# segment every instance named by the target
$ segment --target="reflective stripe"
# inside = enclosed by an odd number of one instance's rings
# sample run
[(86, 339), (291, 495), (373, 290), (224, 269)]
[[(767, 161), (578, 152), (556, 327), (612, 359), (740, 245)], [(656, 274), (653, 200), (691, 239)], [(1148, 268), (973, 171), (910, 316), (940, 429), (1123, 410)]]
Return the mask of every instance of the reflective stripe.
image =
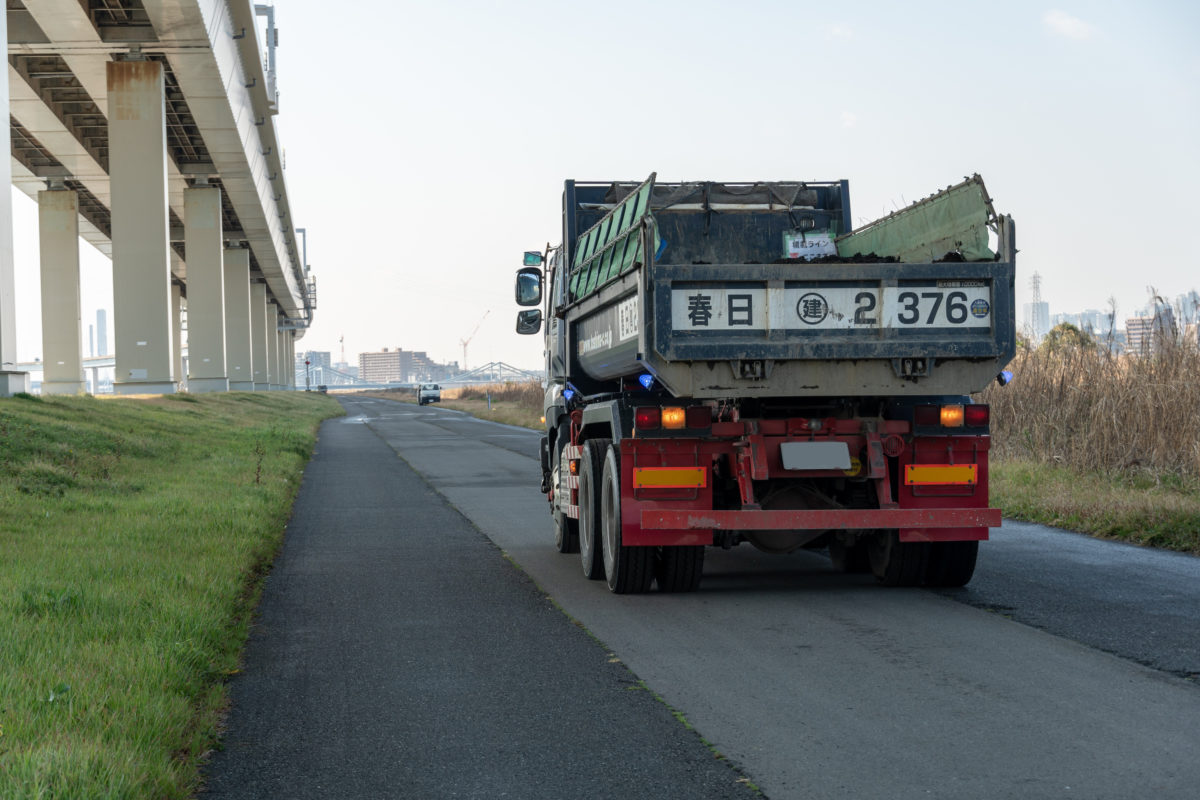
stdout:
[(978, 467), (974, 464), (968, 465), (907, 465), (905, 469), (905, 485), (975, 485), (978, 480)]
[(648, 467), (633, 469), (632, 481), (634, 489), (649, 488), (704, 488), (707, 484), (707, 469), (703, 467)]

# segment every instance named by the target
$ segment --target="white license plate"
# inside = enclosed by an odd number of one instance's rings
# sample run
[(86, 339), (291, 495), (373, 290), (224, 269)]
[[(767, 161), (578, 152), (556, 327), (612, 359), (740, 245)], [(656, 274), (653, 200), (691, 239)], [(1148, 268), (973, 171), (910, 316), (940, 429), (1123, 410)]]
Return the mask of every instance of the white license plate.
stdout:
[(946, 281), (936, 285), (889, 287), (848, 287), (844, 286), (788, 288), (700, 288), (672, 290), (672, 326), (675, 331), (734, 330), (820, 330), (966, 328), (989, 328), (993, 324), (990, 286), (980, 281)]
[(789, 470), (849, 470), (851, 466), (848, 445), (844, 442), (785, 442), (780, 445), (783, 468)]

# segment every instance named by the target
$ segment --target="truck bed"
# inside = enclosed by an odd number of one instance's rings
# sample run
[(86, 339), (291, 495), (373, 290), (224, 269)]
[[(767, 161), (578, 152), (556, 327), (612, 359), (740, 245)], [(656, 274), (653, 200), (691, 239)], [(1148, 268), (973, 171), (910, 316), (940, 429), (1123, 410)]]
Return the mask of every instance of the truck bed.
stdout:
[[(592, 253), (574, 252), (573, 297), (565, 313), (571, 329), (570, 352), (587, 374), (599, 382), (647, 371), (675, 395), (701, 398), (740, 397), (956, 395), (983, 389), (1014, 355), (1015, 241), (1012, 219), (995, 216), (978, 176), (856, 232), (841, 233), (849, 214), (844, 184), (739, 184), (741, 195), (705, 190), (699, 203), (694, 185), (653, 185), (653, 179), (624, 193), (608, 190), (609, 203), (576, 201), (580, 219), (605, 215), (580, 238)], [(940, 259), (906, 263), (889, 253), (827, 255), (810, 261), (780, 252), (789, 234), (846, 253), (858, 243), (896, 243), (903, 256), (940, 254)], [(953, 245), (970, 240), (966, 252), (991, 258), (967, 261)], [(987, 251), (987, 226), (997, 235), (998, 254)], [(622, 254), (599, 273), (595, 266), (613, 251)], [(712, 198), (751, 200), (744, 203), (713, 203)], [(781, 195), (803, 205), (776, 202)], [(639, 215), (629, 207), (641, 202)]]

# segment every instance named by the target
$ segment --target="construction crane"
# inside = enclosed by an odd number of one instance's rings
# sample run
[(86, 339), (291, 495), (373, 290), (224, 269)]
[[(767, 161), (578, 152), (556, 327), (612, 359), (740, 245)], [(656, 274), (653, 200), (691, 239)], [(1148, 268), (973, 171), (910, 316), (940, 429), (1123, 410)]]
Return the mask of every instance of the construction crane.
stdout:
[(483, 315), (469, 336), (460, 340), (463, 351), (463, 362), (460, 369), (467, 370), (467, 348), (469, 343), (477, 333), (484, 320), (490, 312), (490, 308)]

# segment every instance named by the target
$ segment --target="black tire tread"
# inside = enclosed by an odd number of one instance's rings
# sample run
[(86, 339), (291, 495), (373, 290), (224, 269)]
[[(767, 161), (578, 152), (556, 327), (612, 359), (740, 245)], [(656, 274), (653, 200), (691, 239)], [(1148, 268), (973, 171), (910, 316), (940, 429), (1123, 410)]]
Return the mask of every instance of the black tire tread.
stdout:
[(879, 582), (888, 587), (909, 587), (921, 585), (925, 580), (929, 559), (929, 544), (922, 542), (903, 543), (898, 541), (898, 531), (890, 530), (879, 535), (890, 538), (887, 548), (878, 545), (872, 550), (871, 565), (872, 571)]
[(935, 587), (956, 588), (965, 586), (973, 576), (977, 560), (979, 541), (950, 541), (930, 544), (929, 566), (926, 575), (926, 584)]
[[(647, 592), (652, 587), (655, 575), (656, 548), (643, 546), (632, 547), (618, 544), (614, 554), (614, 575), (607, 575), (607, 581), (610, 591), (617, 594), (630, 594)], [(617, 539), (621, 539), (619, 516), (620, 486), (620, 457), (619, 446), (610, 444), (606, 451), (604, 476), (601, 481), (607, 488), (612, 480), (618, 518)], [(608, 453), (612, 453), (613, 461), (617, 466), (615, 475), (609, 476)], [(609, 513), (606, 506), (603, 513)]]
[[(585, 577), (591, 580), (598, 580), (605, 576), (602, 545), (601, 513), (600, 504), (601, 500), (603, 456), (612, 440), (600, 438), (587, 441), (584, 445), (581, 458), (580, 477), (580, 507), (579, 536), (581, 563)], [(584, 508), (583, 485), (589, 481), (588, 498), (595, 507), (589, 510)], [(590, 533), (592, 545), (589, 564), (588, 553), (583, 546), (585, 541), (585, 533)], [(589, 524), (590, 530), (585, 531), (585, 524)]]
[(655, 564), (655, 577), (660, 592), (672, 593), (697, 591), (702, 578), (705, 550), (705, 546), (665, 546), (660, 548)]

